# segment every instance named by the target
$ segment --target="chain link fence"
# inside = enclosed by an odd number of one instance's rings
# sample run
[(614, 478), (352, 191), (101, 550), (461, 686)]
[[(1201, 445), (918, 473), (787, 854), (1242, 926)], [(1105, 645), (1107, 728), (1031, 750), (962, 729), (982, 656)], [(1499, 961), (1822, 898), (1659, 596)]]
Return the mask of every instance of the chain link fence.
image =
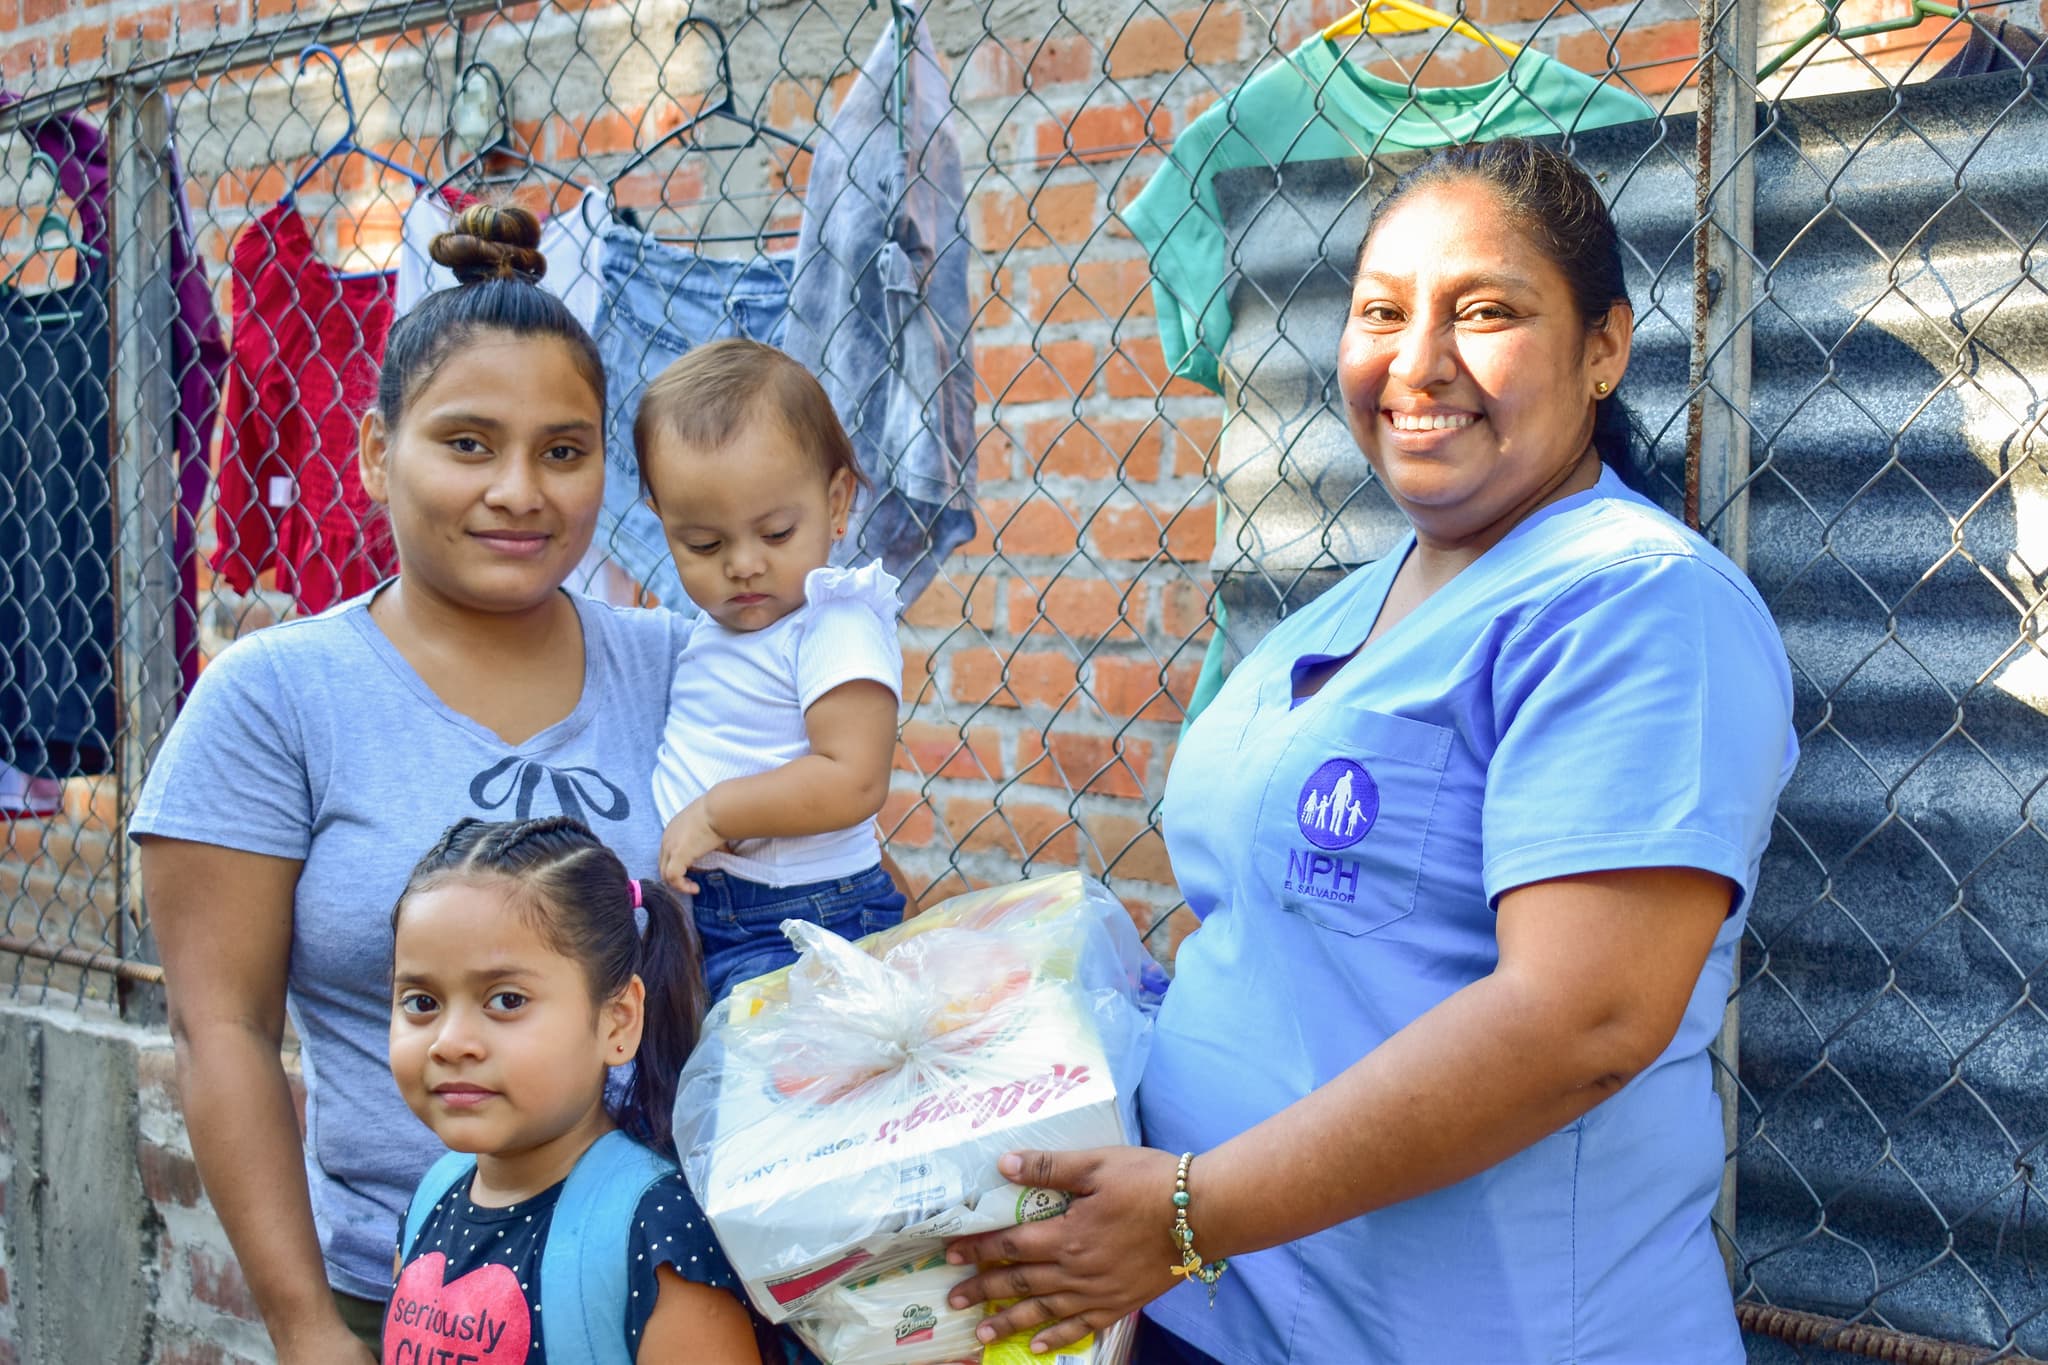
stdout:
[(2014, 72), (1766, 106), (1728, 140), (1754, 184), (1743, 238), (1732, 241), (1723, 305), (1755, 356), (1708, 384), (1740, 426), (1745, 455), (1722, 479), (1747, 495), (1721, 519), (1783, 628), (1796, 672), (1804, 748), (1753, 913), (1741, 981), (1738, 1246), (1756, 1299), (2036, 1357), (2048, 1354), (2036, 1268), (2037, 1152), (2048, 1125), (2039, 1087), (2043, 1017), (2033, 990), (2045, 957), (2039, 890), (2047, 864), (2037, 803), (2048, 768), (2047, 694), (2038, 626), (2043, 591), (2041, 387), (2048, 365), (2034, 246), (2044, 225), (2036, 148), (2048, 124), (2032, 70)]
[[(1352, 250), (1370, 201), (1430, 144), (1511, 131), (1554, 137), (1600, 179), (1623, 227), (1639, 329), (1627, 397), (1661, 497), (1747, 565), (1786, 631), (1805, 747), (1755, 903), (1723, 1052), (1731, 1157), (1720, 1225), (1756, 1360), (2025, 1358), (2048, 1353), (2033, 1265), (2041, 1101), (2044, 843), (2034, 804), (2048, 766), (2042, 463), (2041, 97), (2024, 30), (2040, 12), (2011, 3), (1897, 14), (1869, 3), (1471, 0), (1453, 32), (1412, 4), (1386, 0), (1360, 31), (1322, 38), (1348, 7), (1036, 0), (909, 10), (856, 3), (376, 4), (339, 15), (262, 0), (149, 7), (0, 0), (0, 223), (0, 761), (0, 965), (13, 993), (152, 1014), (161, 997), (121, 821), (190, 680), (233, 639), (361, 590), (392, 564), (352, 473), (353, 435), (418, 235), (444, 210), (435, 187), (514, 196), (561, 226), (549, 274), (582, 288), (613, 372), (613, 456), (637, 377), (711, 334), (784, 339), (790, 267), (815, 177), (903, 127), (907, 182), (880, 209), (936, 194), (934, 255), (965, 264), (964, 314), (948, 358), (881, 362), (929, 397), (971, 375), (974, 421), (929, 459), (877, 443), (873, 459), (908, 514), (867, 521), (865, 546), (925, 584), (904, 611), (906, 687), (894, 790), (881, 823), (892, 854), (929, 896), (1075, 864), (1104, 875), (1165, 961), (1189, 931), (1156, 823), (1178, 729), (1209, 683), (1277, 618), (1392, 542), (1395, 517), (1347, 443), (1331, 372)], [(628, 498), (610, 507), (586, 589), (625, 600), (674, 599)], [(932, 99), (942, 118), (849, 122), (876, 44), (922, 29), (930, 47), (889, 69), (884, 112)], [(1225, 101), (1307, 69), (1289, 99)], [(838, 397), (873, 379), (824, 367)]]

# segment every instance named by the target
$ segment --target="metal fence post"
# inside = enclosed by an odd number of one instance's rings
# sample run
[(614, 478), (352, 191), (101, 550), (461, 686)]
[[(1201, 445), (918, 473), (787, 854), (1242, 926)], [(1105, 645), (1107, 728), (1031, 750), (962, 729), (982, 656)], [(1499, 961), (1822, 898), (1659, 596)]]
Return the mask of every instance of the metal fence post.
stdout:
[[(1752, 237), (1755, 200), (1755, 163), (1748, 153), (1756, 135), (1755, 73), (1758, 59), (1759, 0), (1708, 0), (1701, 14), (1701, 54), (1693, 342), (1685, 501), (1686, 520), (1702, 529), (1738, 566), (1746, 566), (1748, 545), (1749, 397), (1751, 382)], [(1737, 1187), (1736, 1149), (1739, 1124), (1739, 1001), (1731, 992), (1714, 1051), (1720, 1062), (1714, 1081), (1722, 1106), (1726, 1158), (1715, 1216), (1731, 1281), (1739, 1286), (1740, 1259), (1734, 1240)]]
[[(175, 304), (168, 252), (173, 209), (166, 179), (171, 148), (169, 104), (159, 86), (119, 81), (110, 123), (114, 210), (109, 240), (115, 344), (111, 406), (114, 427), (118, 637), (122, 727), (119, 763), (120, 827), (124, 832), (152, 755), (175, 715), (182, 677), (173, 616), (179, 605), (179, 571), (175, 556), (177, 379), (171, 372)], [(138, 862), (123, 836), (116, 839), (121, 898), (116, 941), (122, 958), (154, 962), (157, 956), (142, 904)], [(162, 1013), (161, 993), (138, 989), (123, 979), (118, 1000), (124, 1016), (151, 1021)], [(152, 55), (138, 39), (117, 65), (132, 68)]]
[(1703, 14), (1701, 111), (1698, 124), (1700, 225), (1696, 239), (1693, 380), (1687, 514), (1739, 565), (1747, 564), (1748, 508), (1745, 487), (1750, 471), (1751, 315), (1754, 301), (1752, 240), (1756, 189), (1755, 164), (1750, 152), (1757, 135), (1755, 72), (1758, 52), (1759, 0), (1711, 0)]

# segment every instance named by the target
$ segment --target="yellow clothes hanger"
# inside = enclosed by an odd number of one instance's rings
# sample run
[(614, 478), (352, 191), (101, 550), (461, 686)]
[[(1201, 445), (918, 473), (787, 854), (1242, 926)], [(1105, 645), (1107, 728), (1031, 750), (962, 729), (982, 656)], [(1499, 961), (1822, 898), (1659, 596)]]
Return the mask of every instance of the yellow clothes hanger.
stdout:
[(1331, 41), (1363, 33), (1379, 35), (1446, 29), (1492, 48), (1511, 61), (1523, 50), (1520, 45), (1484, 32), (1466, 21), (1430, 8), (1412, 0), (1368, 0), (1364, 4), (1322, 31), (1321, 38)]

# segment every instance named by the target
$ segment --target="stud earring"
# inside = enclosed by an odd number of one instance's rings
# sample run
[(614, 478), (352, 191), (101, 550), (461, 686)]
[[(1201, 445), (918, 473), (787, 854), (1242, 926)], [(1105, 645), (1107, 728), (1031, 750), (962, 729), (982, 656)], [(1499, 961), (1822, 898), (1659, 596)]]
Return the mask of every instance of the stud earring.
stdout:
[(1597, 381), (1595, 386), (1596, 394), (1604, 397), (1610, 390), (1611, 386), (1608, 382), (1604, 381)]

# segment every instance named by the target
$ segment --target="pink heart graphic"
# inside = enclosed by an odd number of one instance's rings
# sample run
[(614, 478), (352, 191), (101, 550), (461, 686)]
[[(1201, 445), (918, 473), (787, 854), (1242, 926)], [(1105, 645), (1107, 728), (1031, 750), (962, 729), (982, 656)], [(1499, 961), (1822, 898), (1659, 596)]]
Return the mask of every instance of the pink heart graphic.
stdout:
[(512, 1268), (499, 1264), (487, 1264), (445, 1285), (446, 1256), (436, 1251), (405, 1265), (388, 1308), (383, 1339), (383, 1365), (524, 1365), (530, 1349), (532, 1329), (528, 1303)]

